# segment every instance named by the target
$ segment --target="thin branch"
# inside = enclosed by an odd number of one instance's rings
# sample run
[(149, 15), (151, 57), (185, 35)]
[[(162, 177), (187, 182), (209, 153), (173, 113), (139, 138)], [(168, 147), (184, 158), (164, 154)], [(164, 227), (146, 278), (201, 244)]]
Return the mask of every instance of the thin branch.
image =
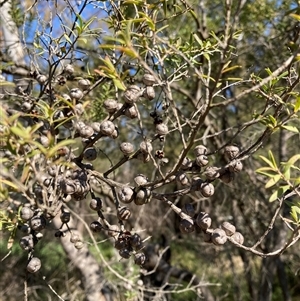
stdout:
[(252, 87), (242, 92), (236, 96), (232, 98), (222, 102), (216, 103), (211, 104), (211, 107), (226, 106), (232, 103), (253, 92), (258, 90), (263, 86), (282, 73), (293, 61), (297, 54), (299, 49), (297, 49), (297, 51), (291, 56), (279, 67), (270, 75), (259, 82), (259, 83)]

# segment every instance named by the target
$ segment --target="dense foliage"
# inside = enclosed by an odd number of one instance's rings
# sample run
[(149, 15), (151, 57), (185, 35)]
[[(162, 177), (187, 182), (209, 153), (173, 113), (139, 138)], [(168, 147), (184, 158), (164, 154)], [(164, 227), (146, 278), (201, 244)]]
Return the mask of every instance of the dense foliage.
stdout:
[(181, 300), (289, 300), (300, 296), (299, 273), (300, 208), (299, 129), (300, 94), (299, 87), (299, 34), (300, 8), (297, 1), (184, 1), (142, 1), (138, 0), (114, 1), (26, 1), (11, 0), (0, 2), (1, 39), (0, 68), (1, 106), (0, 110), (1, 168), (0, 173), (1, 297), (13, 301), (23, 295), (24, 300)]

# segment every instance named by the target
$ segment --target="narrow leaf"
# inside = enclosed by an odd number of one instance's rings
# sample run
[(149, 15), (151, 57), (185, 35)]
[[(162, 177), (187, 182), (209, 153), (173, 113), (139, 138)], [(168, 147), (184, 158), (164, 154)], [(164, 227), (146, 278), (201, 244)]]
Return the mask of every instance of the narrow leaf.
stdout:
[(193, 34), (193, 36), (194, 38), (201, 47), (202, 49), (203, 47), (203, 42), (202, 41), (197, 34)]
[(238, 68), (241, 68), (241, 65), (236, 65), (234, 66), (233, 66), (226, 68), (222, 70), (222, 74), (223, 74), (230, 71), (234, 70)]
[(289, 164), (294, 165), (299, 159), (300, 161), (300, 154), (295, 154), (297, 155), (292, 156), (288, 161)]
[(28, 165), (24, 167), (23, 170), (22, 175), (20, 181), (24, 184), (28, 177), (30, 172), (30, 166)]
[(29, 133), (24, 130), (21, 129), (15, 126), (14, 126), (10, 128), (10, 131), (17, 136), (19, 136), (21, 138), (26, 139), (30, 139), (30, 137)]
[(82, 30), (83, 26), (83, 21), (82, 17), (78, 14), (76, 14), (76, 17), (78, 18), (79, 24), (79, 26)]
[(119, 89), (123, 91), (126, 89), (126, 88), (122, 81), (118, 79), (113, 79), (114, 85)]
[(271, 161), (272, 162), (274, 167), (277, 169), (277, 165), (273, 154), (271, 150), (269, 150), (268, 155), (269, 153), (269, 157)]
[(299, 15), (292, 13), (291, 12), (290, 16), (298, 21), (300, 21), (300, 15)]
[(256, 170), (257, 172), (268, 171), (274, 171), (274, 169), (270, 167), (262, 167)]
[(289, 166), (285, 166), (283, 170), (284, 179), (287, 181), (291, 180), (290, 179), (290, 173), (291, 167)]
[(276, 201), (279, 196), (278, 195), (278, 190), (277, 190), (270, 196), (269, 201), (269, 202), (273, 202)]
[(47, 157), (48, 158), (49, 158), (56, 154), (58, 150), (64, 146), (71, 145), (69, 144), (74, 144), (75, 142), (75, 141), (71, 139), (68, 139), (60, 142), (48, 151), (46, 155)]
[(262, 160), (266, 162), (267, 164), (273, 168), (273, 170), (276, 170), (276, 166), (274, 166), (272, 162), (270, 160), (263, 156), (259, 156)]
[(16, 190), (18, 190), (18, 188), (15, 184), (10, 181), (3, 179), (0, 178), (0, 183), (2, 183), (15, 189)]
[(64, 34), (64, 37), (69, 44), (72, 45), (72, 41), (71, 40), (67, 34)]
[(257, 172), (261, 174), (271, 178), (275, 176), (276, 175), (278, 174), (274, 172), (272, 173), (262, 171), (258, 171), (257, 169)]
[(299, 111), (300, 107), (300, 97), (297, 97), (297, 99), (294, 107), (294, 111), (295, 113)]
[(107, 55), (104, 60), (102, 60), (103, 62), (110, 70), (115, 71), (115, 68), (110, 59)]
[(0, 86), (8, 86), (13, 87), (16, 85), (13, 83), (8, 81), (2, 80), (0, 82)]
[(269, 188), (273, 186), (281, 179), (281, 175), (276, 175), (274, 176), (266, 183), (265, 188)]
[(203, 53), (203, 56), (208, 60), (206, 61), (210, 61), (210, 57), (208, 53)]
[(92, 22), (97, 18), (95, 17), (93, 17), (85, 23), (83, 27), (83, 31), (84, 30), (90, 26)]
[(269, 202), (273, 202), (274, 201), (278, 198), (282, 197), (287, 190), (291, 188), (290, 187), (289, 185), (283, 185), (285, 186), (280, 186), (278, 190), (277, 190), (270, 196), (269, 201)]
[(81, 37), (77, 40), (83, 42), (85, 44), (87, 44), (87, 39), (85, 38)]
[(298, 133), (299, 133), (299, 131), (297, 127), (293, 126), (286, 125), (282, 125), (281, 127), (291, 132)]
[(300, 214), (300, 208), (297, 206), (292, 206), (291, 209), (291, 215), (292, 217), (295, 221), (297, 223), (299, 222)]

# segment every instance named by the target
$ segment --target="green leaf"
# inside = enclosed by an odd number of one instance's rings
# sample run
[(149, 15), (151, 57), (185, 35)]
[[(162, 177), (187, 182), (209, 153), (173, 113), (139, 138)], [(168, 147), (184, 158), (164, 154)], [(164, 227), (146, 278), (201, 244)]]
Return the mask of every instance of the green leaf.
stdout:
[(32, 168), (28, 165), (24, 166), (22, 173), (22, 175), (20, 179), (21, 182), (24, 183), (25, 183), (25, 182), (27, 179), (30, 173), (31, 169)]
[(300, 161), (300, 154), (295, 154), (297, 155), (292, 156), (287, 162), (292, 165), (294, 165), (299, 159)]
[(5, 80), (1, 80), (0, 82), (0, 86), (8, 86), (13, 87), (16, 85), (13, 83)]
[(271, 173), (258, 171), (258, 173), (259, 173), (266, 176), (271, 178), (276, 175), (278, 174), (276, 173)]
[(80, 41), (84, 43), (85, 44), (87, 44), (87, 39), (82, 37), (78, 38), (79, 43)]
[(144, 1), (140, 0), (127, 0), (123, 1), (123, 4), (132, 4), (139, 5), (144, 4)]
[(107, 56), (103, 59), (100, 60), (107, 66), (109, 70), (114, 71), (115, 71), (115, 68), (109, 57), (110, 56)]
[(271, 122), (273, 126), (273, 127), (277, 126), (277, 120), (271, 115), (268, 116), (268, 117)]
[[(71, 116), (67, 118), (64, 118), (57, 120), (57, 126), (56, 124), (55, 129), (59, 128), (60, 126), (72, 120), (73, 118), (74, 120), (74, 116)], [(60, 121), (61, 119), (61, 123)]]
[(79, 23), (79, 25), (82, 29), (83, 25), (83, 20), (80, 14), (76, 14), (76, 18), (77, 16)]
[(269, 188), (273, 186), (281, 179), (281, 175), (277, 175), (279, 174), (275, 175), (266, 183), (265, 188)]
[[(45, 155), (46, 155), (47, 151), (45, 147), (40, 143), (36, 141), (32, 141), (34, 140), (30, 141), (30, 145), (31, 144), (37, 147), (39, 150), (40, 151)], [(36, 149), (35, 151), (37, 151)]]
[(279, 198), (278, 194), (278, 190), (277, 190), (270, 196), (269, 201), (269, 202), (273, 202)]
[(300, 96), (298, 96), (296, 100), (295, 106), (294, 107), (294, 111), (295, 113), (299, 111), (300, 107)]
[(281, 127), (291, 132), (298, 133), (299, 133), (299, 131), (297, 127), (293, 126), (286, 125), (282, 125)]
[(268, 74), (270, 77), (272, 74), (272, 70), (271, 72), (270, 68), (265, 68), (265, 70)]
[(203, 47), (203, 42), (202, 41), (197, 34), (194, 33), (193, 36), (194, 38), (201, 47), (202, 49)]
[(210, 57), (208, 53), (203, 53), (203, 56), (207, 59), (205, 60), (210, 61)]
[(97, 17), (93, 17), (85, 23), (83, 27), (83, 30), (86, 30), (96, 18)]
[(78, 20), (78, 22), (76, 22), (76, 28), (78, 32), (78, 36), (79, 35), (83, 32), (83, 26), (84, 26), (82, 17), (78, 14), (76, 14), (76, 16)]
[(132, 58), (136, 58), (137, 57), (137, 53), (132, 49), (127, 47), (121, 47), (120, 50), (130, 57)]
[(122, 81), (118, 79), (113, 79), (114, 85), (119, 89), (123, 91), (127, 89), (126, 88)]
[(269, 153), (269, 157), (274, 167), (277, 169), (277, 165), (273, 154), (271, 150), (269, 150), (268, 155)]
[(292, 13), (291, 12), (290, 16), (298, 21), (300, 21), (300, 15), (299, 15)]
[(0, 178), (0, 189), (2, 189), (2, 185), (1, 185), (2, 183), (13, 188), (14, 189), (18, 191), (18, 186), (13, 183), (10, 181), (3, 179)]
[(277, 125), (277, 120), (271, 115), (269, 115), (264, 117), (259, 121), (263, 124), (271, 128), (275, 128)]
[(290, 179), (290, 174), (291, 166), (289, 165), (285, 165), (287, 166), (284, 166), (283, 170), (284, 180), (289, 181)]
[(71, 40), (67, 34), (64, 34), (64, 37), (69, 44), (72, 45), (73, 42)]
[(48, 158), (49, 158), (55, 155), (59, 149), (63, 147), (64, 146), (71, 145), (69, 144), (74, 144), (75, 142), (75, 141), (71, 139), (68, 139), (60, 142), (48, 151), (46, 155), (47, 157)]
[(31, 138), (30, 134), (26, 131), (23, 129), (18, 128), (20, 127), (12, 126), (10, 129), (11, 132), (17, 136), (26, 140)]
[(257, 169), (256, 172), (267, 176), (269, 177), (273, 177), (273, 176), (278, 174), (274, 169), (267, 167), (264, 167)]
[(300, 208), (297, 206), (292, 206), (291, 209), (291, 215), (295, 222), (298, 223), (299, 223), (300, 217)]
[[(123, 45), (125, 44), (125, 40), (120, 38), (110, 37), (112, 36), (108, 36), (104, 37), (104, 40), (108, 42), (112, 42), (115, 43), (116, 44), (112, 44), (110, 45), (116, 46), (114, 45), (117, 44)], [(103, 44), (99, 45), (100, 48), (104, 47), (103, 46)]]
[(286, 71), (284, 72), (277, 77), (277, 79), (280, 79), (288, 75), (288, 73), (290, 72)]
[(282, 196), (290, 187), (289, 185), (283, 185), (285, 186), (280, 186), (278, 190), (277, 190), (270, 196), (269, 201), (270, 202), (272, 202), (276, 200)]
[(124, 53), (130, 57), (132, 58), (136, 58), (137, 57), (137, 53), (132, 49), (131, 48), (117, 45), (105, 44), (106, 45), (101, 45), (100, 48), (105, 49), (116, 50), (120, 51)]
[(223, 74), (230, 71), (234, 70), (238, 68), (239, 68), (243, 67), (240, 65), (237, 65), (233, 66), (226, 68), (222, 70), (222, 74)]
[(270, 166), (271, 166), (273, 170), (276, 170), (276, 166), (274, 166), (272, 162), (270, 160), (263, 156), (259, 156), (264, 162), (265, 160), (265, 164), (266, 163)]
[(142, 17), (143, 15), (143, 17), (145, 20), (147, 24), (152, 31), (155, 31), (155, 25), (153, 21), (147, 14), (140, 12), (139, 13)]

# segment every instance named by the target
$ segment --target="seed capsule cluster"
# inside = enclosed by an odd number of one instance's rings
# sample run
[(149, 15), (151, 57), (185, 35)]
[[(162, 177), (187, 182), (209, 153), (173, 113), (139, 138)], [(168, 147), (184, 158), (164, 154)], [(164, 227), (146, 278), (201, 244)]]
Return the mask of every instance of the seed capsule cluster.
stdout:
[[(185, 157), (182, 162), (180, 170), (177, 173), (175, 178), (178, 184), (185, 186), (190, 186), (192, 191), (200, 192), (201, 196), (205, 198), (208, 198), (214, 195), (215, 189), (213, 182), (218, 179), (227, 184), (234, 180), (234, 175), (242, 170), (243, 164), (238, 158), (240, 151), (238, 147), (234, 145), (229, 145), (224, 148), (224, 155), (227, 165), (223, 167), (209, 166), (209, 154), (207, 148), (203, 145), (197, 145), (194, 149), (194, 153), (195, 159), (193, 160), (188, 157)], [(212, 220), (208, 213), (202, 212), (196, 214), (192, 204), (185, 204), (184, 208), (181, 209), (191, 218), (181, 218), (179, 228), (182, 233), (189, 233), (193, 232), (198, 228), (203, 234), (203, 240), (206, 242), (210, 242), (216, 245), (223, 245), (228, 239), (242, 245), (244, 241), (243, 235), (239, 232), (237, 232), (235, 226), (228, 222), (224, 222), (218, 227), (212, 230)], [(198, 176), (190, 178), (188, 173), (192, 174), (199, 173), (205, 176), (203, 179)], [(203, 172), (200, 171), (204, 168)]]
[[(35, 246), (42, 237), (42, 232), (56, 215), (60, 218), (61, 226), (55, 233), (55, 237), (63, 239), (69, 231), (70, 241), (76, 249), (82, 249), (85, 245), (80, 236), (70, 229), (71, 214), (66, 208), (68, 202), (87, 202), (91, 211), (99, 217), (90, 223), (90, 228), (93, 233), (104, 233), (115, 239), (115, 246), (122, 258), (129, 258), (133, 255), (135, 264), (141, 265), (145, 264), (146, 256), (142, 251), (143, 245), (141, 237), (137, 234), (124, 230), (126, 223), (132, 216), (131, 206), (144, 206), (152, 200), (155, 190), (146, 176), (138, 173), (129, 184), (110, 185), (111, 178), (104, 173), (103, 184), (108, 184), (114, 191), (115, 214), (120, 225), (109, 225), (104, 216), (105, 201), (94, 194), (92, 183), (95, 179), (94, 172), (95, 163), (99, 159), (100, 149), (95, 145), (102, 138), (106, 140), (119, 138), (118, 117), (133, 119), (142, 117), (139, 108), (142, 102), (148, 104), (157, 97), (155, 89), (159, 89), (158, 77), (146, 72), (137, 84), (130, 83), (115, 99), (110, 97), (103, 101), (102, 106), (107, 116), (102, 120), (92, 121), (84, 119), (87, 106), (83, 100), (89, 92), (93, 84), (88, 78), (78, 78), (76, 87), (68, 88), (67, 92), (58, 96), (47, 88), (48, 79), (44, 74), (32, 73), (32, 78), (43, 87), (54, 105), (51, 123), (42, 122), (38, 134), (38, 142), (44, 150), (51, 152), (46, 156), (41, 154), (37, 164), (31, 164), (39, 173), (29, 193), (34, 202), (22, 206), (19, 212), (20, 228), (25, 234), (20, 240), (20, 247), (30, 253), (27, 272), (36, 273), (41, 267), (40, 259), (32, 256)], [(234, 145), (227, 145), (222, 152), (227, 163), (224, 167), (209, 166), (211, 155), (205, 145), (196, 145), (190, 158), (185, 156), (175, 172), (164, 180), (166, 184), (172, 182), (185, 191), (194, 192), (201, 198), (211, 198), (215, 192), (214, 182), (218, 179), (225, 183), (229, 183), (234, 180), (234, 175), (242, 171), (243, 165), (239, 158), (240, 149)], [(171, 132), (177, 129), (167, 116), (167, 104), (162, 108), (155, 107), (148, 117), (151, 121), (152, 136), (141, 136), (137, 143), (129, 139), (119, 144), (120, 153), (124, 162), (133, 159), (137, 159), (144, 163), (153, 162), (158, 170), (168, 162), (164, 143)], [(197, 214), (191, 204), (186, 204), (182, 210), (186, 214), (180, 221), (179, 228), (182, 233), (190, 233), (200, 229), (204, 236), (204, 240), (219, 245), (224, 244), (229, 237), (237, 243), (243, 243), (243, 236), (229, 223), (224, 223), (219, 228), (211, 229), (212, 221), (207, 213), (201, 212)], [(63, 86), (69, 78), (75, 79), (73, 66), (69, 64), (64, 67), (63, 74), (55, 79), (56, 83)], [(65, 137), (79, 140), (80, 145), (78, 153), (66, 143), (57, 148), (57, 144)], [(35, 103), (25, 100), (21, 107), (24, 112), (35, 113)], [(24, 154), (33, 151), (25, 145), (19, 148)], [(159, 142), (159, 149), (155, 148)], [(64, 103), (59, 107), (59, 102)]]
[(184, 218), (180, 220), (179, 228), (181, 232), (187, 234), (195, 231), (195, 228), (198, 227), (201, 231), (203, 235), (203, 240), (208, 243), (212, 243), (216, 245), (222, 245), (226, 243), (229, 238), (239, 244), (243, 244), (244, 240), (243, 235), (239, 232), (236, 231), (236, 227), (232, 224), (226, 221), (221, 224), (221, 226), (214, 229), (211, 228), (212, 224), (212, 220), (208, 213), (204, 212), (196, 213), (192, 205), (193, 204), (185, 204), (183, 211), (187, 213), (192, 219), (186, 219)]
[[(195, 158), (194, 161), (188, 157), (184, 158), (181, 164), (180, 170), (176, 173), (176, 181), (180, 184), (184, 186), (188, 185), (192, 186), (191, 190), (195, 191), (199, 191), (203, 197), (208, 198), (214, 195), (215, 190), (213, 182), (218, 179), (227, 184), (234, 180), (234, 175), (242, 170), (243, 166), (242, 162), (238, 158), (239, 152), (239, 148), (235, 146), (227, 146), (224, 151), (224, 155), (228, 163), (227, 165), (223, 167), (209, 166), (209, 154), (207, 148), (203, 145), (197, 145), (193, 150)], [(188, 173), (192, 174), (196, 173), (201, 174), (205, 177), (201, 178), (199, 177), (189, 178)]]

